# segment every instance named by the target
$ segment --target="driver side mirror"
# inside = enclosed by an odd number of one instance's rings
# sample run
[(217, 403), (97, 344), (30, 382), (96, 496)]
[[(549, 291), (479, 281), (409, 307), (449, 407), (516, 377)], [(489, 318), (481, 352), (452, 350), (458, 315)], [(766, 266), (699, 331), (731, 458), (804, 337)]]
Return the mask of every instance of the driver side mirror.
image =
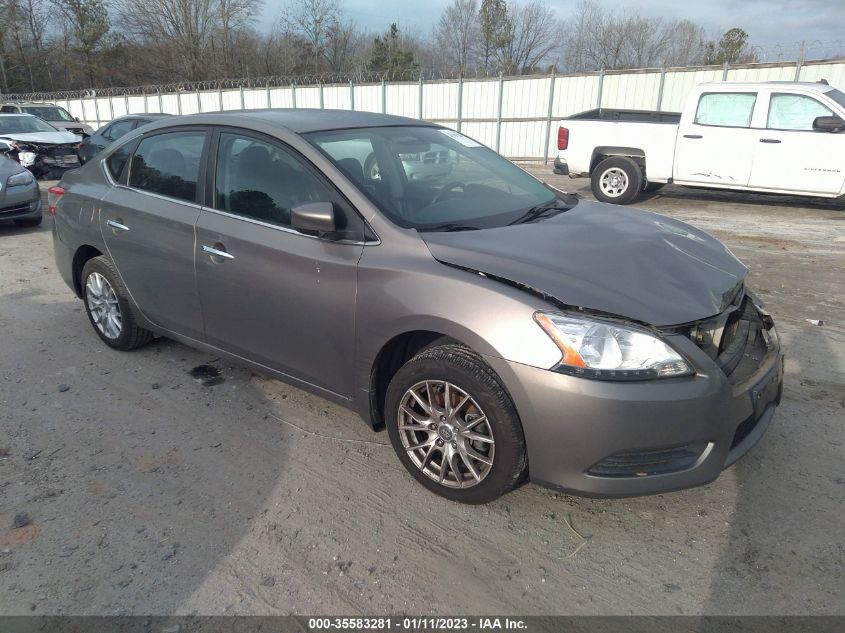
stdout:
[(74, 117), (74, 120), (77, 122), (81, 122), (79, 117)]
[(834, 133), (845, 129), (845, 120), (838, 116), (822, 116), (814, 119), (813, 124), (813, 129), (815, 130)]
[(316, 202), (300, 204), (291, 209), (291, 224), (294, 229), (305, 232), (315, 232), (319, 234), (336, 232), (337, 226), (336, 214), (333, 202)]
[(4, 155), (10, 152), (11, 152), (12, 149), (10, 145), (4, 141), (0, 141), (0, 155)]

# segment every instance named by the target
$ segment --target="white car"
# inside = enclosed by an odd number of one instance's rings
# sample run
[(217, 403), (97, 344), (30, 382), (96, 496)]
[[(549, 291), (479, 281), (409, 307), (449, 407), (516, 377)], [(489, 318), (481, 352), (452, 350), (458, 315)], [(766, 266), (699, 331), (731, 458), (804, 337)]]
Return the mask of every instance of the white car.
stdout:
[(558, 156), (555, 161), (555, 173), (591, 177), (593, 194), (601, 201), (622, 204), (632, 203), (643, 190), (653, 190), (667, 183), (701, 187), (837, 198), (845, 194), (845, 94), (825, 83), (774, 82), (748, 83), (705, 82), (692, 90), (682, 114), (623, 110), (596, 110), (562, 120), (558, 133)]

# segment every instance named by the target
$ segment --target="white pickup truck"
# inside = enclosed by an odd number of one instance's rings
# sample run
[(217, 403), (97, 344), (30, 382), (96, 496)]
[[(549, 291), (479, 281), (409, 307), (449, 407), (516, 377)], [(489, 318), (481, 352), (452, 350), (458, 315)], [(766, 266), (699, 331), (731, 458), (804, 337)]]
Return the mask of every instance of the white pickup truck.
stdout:
[(653, 191), (667, 183), (700, 187), (830, 197), (845, 196), (845, 94), (825, 83), (781, 82), (742, 83), (709, 82), (693, 88), (682, 113), (600, 109), (578, 114), (563, 120), (558, 131), (558, 156), (555, 161), (555, 173), (591, 177), (592, 192), (599, 201), (629, 205), (644, 191)]

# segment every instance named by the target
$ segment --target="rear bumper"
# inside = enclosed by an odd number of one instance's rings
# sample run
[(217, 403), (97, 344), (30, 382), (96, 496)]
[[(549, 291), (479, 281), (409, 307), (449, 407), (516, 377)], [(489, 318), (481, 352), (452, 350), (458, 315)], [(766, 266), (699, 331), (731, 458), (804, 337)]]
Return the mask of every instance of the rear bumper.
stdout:
[(565, 160), (561, 159), (560, 157), (556, 157), (554, 161), (554, 173), (560, 175), (569, 175), (569, 169), (568, 165)]
[(515, 403), (523, 425), (527, 445), (530, 476), (535, 483), (584, 496), (611, 497), (661, 493), (705, 484), (717, 478), (721, 471), (747, 453), (763, 436), (779, 403), (783, 377), (783, 357), (778, 346), (770, 352), (751, 377), (745, 383), (733, 386), (718, 368), (692, 377), (634, 383), (604, 382), (580, 378), (497, 359), (487, 359), (502, 378)]

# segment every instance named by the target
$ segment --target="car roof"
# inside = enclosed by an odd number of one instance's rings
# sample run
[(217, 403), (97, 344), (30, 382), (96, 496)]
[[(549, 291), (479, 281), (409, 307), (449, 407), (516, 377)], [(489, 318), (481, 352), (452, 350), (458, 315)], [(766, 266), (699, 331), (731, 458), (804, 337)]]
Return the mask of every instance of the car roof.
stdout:
[(26, 113), (20, 113), (16, 112), (14, 113), (0, 113), (0, 117), (12, 117), (10, 116), (19, 117), (23, 117), (40, 118), (36, 116)]
[(754, 82), (711, 81), (700, 84), (706, 86), (720, 86), (732, 89), (743, 89), (756, 90), (762, 87), (791, 87), (799, 89), (825, 93), (835, 89), (835, 87), (824, 83), (814, 82), (778, 81)]
[(12, 105), (25, 107), (32, 106), (41, 106), (62, 107), (57, 104), (44, 102), (20, 102), (14, 101), (16, 102), (6, 102), (1, 105)]
[(285, 128), (299, 134), (311, 132), (354, 128), (396, 126), (432, 126), (432, 124), (416, 119), (391, 115), (367, 112), (325, 109), (278, 108), (270, 109), (228, 111), (168, 117), (166, 122), (156, 123), (156, 130), (172, 125), (200, 124), (219, 125), (247, 126), (251, 123), (257, 122)]
[(110, 121), (110, 123), (121, 120), (145, 119), (153, 120), (174, 116), (168, 113), (136, 113), (132, 114), (129, 114), (116, 117)]

